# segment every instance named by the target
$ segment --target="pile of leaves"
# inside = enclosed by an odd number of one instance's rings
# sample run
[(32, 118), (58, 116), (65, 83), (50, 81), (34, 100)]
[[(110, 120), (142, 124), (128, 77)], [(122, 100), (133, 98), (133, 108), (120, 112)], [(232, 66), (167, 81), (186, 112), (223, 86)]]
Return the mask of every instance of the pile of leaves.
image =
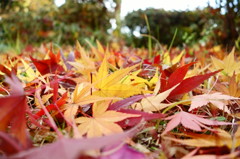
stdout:
[(25, 52), (19, 55), (13, 54), (1, 54), (0, 74), (0, 110), (0, 152), (1, 158), (60, 158), (67, 159), (83, 158), (116, 159), (132, 158), (136, 159), (151, 158), (222, 158), (240, 158), (240, 130), (239, 126), (240, 110), (239, 100), (240, 94), (239, 82), (240, 78), (240, 66), (234, 49), (229, 53), (224, 51), (219, 46), (206, 50), (200, 50), (193, 55), (187, 50), (180, 51), (172, 49), (171, 52), (166, 51), (157, 53), (152, 58), (147, 58), (148, 52), (142, 49), (123, 49), (119, 51), (110, 47), (104, 47), (99, 43), (86, 51), (78, 42), (74, 48), (55, 50), (51, 47), (43, 47), (35, 50), (31, 53)]

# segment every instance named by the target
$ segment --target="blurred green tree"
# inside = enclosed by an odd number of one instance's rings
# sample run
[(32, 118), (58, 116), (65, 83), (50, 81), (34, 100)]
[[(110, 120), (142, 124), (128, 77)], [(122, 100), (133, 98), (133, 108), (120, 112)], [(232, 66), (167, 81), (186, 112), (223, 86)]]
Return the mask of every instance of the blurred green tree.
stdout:
[[(161, 43), (165, 44), (170, 45), (175, 33), (176, 29), (178, 30), (173, 45), (178, 45), (189, 44), (193, 43), (202, 38), (202, 31), (208, 20), (208, 15), (206, 10), (187, 11), (166, 11), (162, 9), (158, 9), (148, 8), (150, 9), (134, 11), (128, 14), (125, 18), (125, 25), (129, 28), (131, 32), (131, 36), (133, 39), (133, 43), (137, 46), (146, 46), (147, 42), (147, 37), (135, 37), (133, 32), (140, 32), (140, 34), (147, 34), (154, 37)], [(148, 28), (147, 28), (145, 16), (146, 14), (150, 28), (150, 32)]]
[(67, 0), (64, 5), (58, 8), (55, 4), (53, 0), (35, 1), (37, 0), (22, 0), (14, 1), (8, 0), (8, 2), (0, 1), (0, 4), (3, 9), (2, 10), (0, 25), (0, 38), (6, 41), (16, 39), (18, 36), (24, 43), (37, 43), (48, 42), (53, 41), (57, 43), (72, 44), (77, 40), (83, 41), (87, 38), (94, 41), (96, 39), (105, 42), (109, 39), (106, 38), (108, 33), (107, 30), (111, 28), (110, 19), (114, 17), (114, 11), (109, 10), (106, 6), (107, 1), (114, 3), (114, 1), (108, 0)]

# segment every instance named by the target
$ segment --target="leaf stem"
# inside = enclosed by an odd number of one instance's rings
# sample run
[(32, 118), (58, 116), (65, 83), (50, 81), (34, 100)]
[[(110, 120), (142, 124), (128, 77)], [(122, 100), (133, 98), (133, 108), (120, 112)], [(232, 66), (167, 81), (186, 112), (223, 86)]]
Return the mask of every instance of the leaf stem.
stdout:
[(170, 54), (170, 51), (175, 40), (178, 30), (176, 27), (174, 34), (174, 35), (170, 44), (168, 51)]
[(54, 120), (49, 113), (45, 106), (43, 105), (42, 100), (40, 96), (40, 89), (36, 91), (36, 98), (38, 99), (39, 103), (42, 108), (44, 112), (48, 118), (51, 124), (50, 126), (52, 127), (60, 139), (61, 138), (63, 137), (63, 136), (61, 132), (59, 131), (57, 126), (55, 122), (54, 121)]
[(174, 104), (170, 106), (165, 109), (164, 110), (162, 113), (165, 114), (165, 113), (179, 104), (181, 104), (185, 102), (192, 101), (190, 100), (183, 100), (175, 103), (172, 103)]

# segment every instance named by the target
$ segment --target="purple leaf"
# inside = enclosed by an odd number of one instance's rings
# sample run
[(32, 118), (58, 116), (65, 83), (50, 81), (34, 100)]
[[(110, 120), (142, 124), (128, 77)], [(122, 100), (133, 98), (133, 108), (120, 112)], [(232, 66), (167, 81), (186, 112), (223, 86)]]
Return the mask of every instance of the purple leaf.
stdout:
[(70, 70), (73, 66), (68, 63), (69, 62), (74, 62), (75, 60), (75, 56), (74, 52), (71, 51), (69, 54), (67, 60), (65, 57), (62, 50), (60, 50), (61, 58), (62, 58), (64, 63), (68, 70)]
[[(145, 159), (145, 155), (144, 154), (137, 151), (130, 147), (125, 144), (126, 145), (124, 145), (119, 149), (109, 155), (102, 157), (99, 158), (101, 159)], [(113, 151), (113, 148), (112, 148), (110, 149), (109, 150), (109, 151)], [(116, 149), (119, 147), (114, 148)]]
[(47, 159), (51, 158), (55, 159), (75, 159), (84, 155), (85, 152), (89, 150), (94, 150), (103, 148), (109, 146), (114, 145), (117, 143), (122, 142), (127, 138), (132, 136), (138, 131), (139, 127), (139, 125), (125, 132), (117, 134), (95, 138), (85, 139), (87, 138), (79, 139), (71, 139), (63, 138), (58, 140), (54, 143), (49, 144), (41, 147), (29, 149), (28, 151), (23, 151), (15, 155), (10, 157), (11, 158), (16, 158), (33, 159), (31, 158), (38, 159)]
[(114, 103), (109, 106), (108, 110), (118, 110), (118, 109), (126, 107), (140, 100), (141, 100), (141, 99), (146, 97), (146, 95), (135, 95), (137, 96), (133, 96), (120, 101)]
[(138, 124), (143, 120), (146, 121), (156, 119), (161, 119), (165, 117), (165, 114), (157, 113), (148, 113), (137, 110), (127, 109), (122, 109), (117, 112), (119, 112), (131, 114), (138, 114), (142, 116), (138, 117), (135, 117), (129, 118), (125, 120), (118, 122), (119, 125), (124, 128), (126, 127), (130, 127), (134, 126)]

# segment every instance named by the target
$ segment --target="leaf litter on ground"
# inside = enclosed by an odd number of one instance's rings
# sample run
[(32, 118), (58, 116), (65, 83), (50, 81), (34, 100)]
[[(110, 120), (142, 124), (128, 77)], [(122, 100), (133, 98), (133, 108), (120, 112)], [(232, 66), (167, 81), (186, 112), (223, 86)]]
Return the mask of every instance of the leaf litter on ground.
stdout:
[[(234, 49), (228, 54), (221, 50), (215, 54), (221, 54), (223, 60), (215, 58), (213, 54), (196, 55), (196, 58), (175, 48), (168, 50), (163, 50), (164, 55), (157, 55), (151, 59), (145, 59), (147, 50), (129, 48), (117, 51), (109, 46), (105, 47), (97, 41), (97, 46), (90, 45), (90, 50), (86, 49), (79, 44), (74, 48), (57, 50), (52, 47), (42, 49), (38, 52), (29, 54), (11, 55), (1, 54), (0, 58), (5, 60), (1, 61), (0, 68), (0, 122), (0, 145), (1, 155), (6, 158), (67, 158), (71, 159), (85, 157), (104, 159), (109, 158), (157, 158), (176, 158), (189, 156), (193, 158), (207, 157), (225, 157), (232, 156), (239, 157), (239, 116), (240, 112), (239, 101), (239, 84), (240, 78), (237, 53)], [(201, 47), (199, 52), (212, 52), (212, 49)], [(215, 152), (221, 148), (221, 155)], [(141, 125), (141, 132), (138, 128), (137, 125)], [(213, 109), (212, 105), (220, 109)], [(221, 118), (222, 120), (211, 120)], [(211, 151), (205, 149), (210, 147)], [(193, 153), (193, 149), (198, 150)]]

